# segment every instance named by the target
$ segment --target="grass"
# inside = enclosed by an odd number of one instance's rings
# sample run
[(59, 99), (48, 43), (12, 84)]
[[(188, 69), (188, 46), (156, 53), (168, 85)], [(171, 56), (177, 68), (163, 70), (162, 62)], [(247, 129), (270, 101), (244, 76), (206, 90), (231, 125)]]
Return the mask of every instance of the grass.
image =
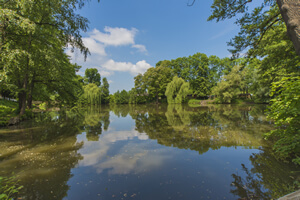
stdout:
[(201, 100), (195, 99), (190, 99), (188, 102), (188, 104), (200, 104), (201, 102)]
[(17, 111), (18, 107), (18, 103), (16, 102), (5, 100), (0, 100), (0, 126), (6, 126), (11, 118), (14, 117), (16, 117), (18, 115)]

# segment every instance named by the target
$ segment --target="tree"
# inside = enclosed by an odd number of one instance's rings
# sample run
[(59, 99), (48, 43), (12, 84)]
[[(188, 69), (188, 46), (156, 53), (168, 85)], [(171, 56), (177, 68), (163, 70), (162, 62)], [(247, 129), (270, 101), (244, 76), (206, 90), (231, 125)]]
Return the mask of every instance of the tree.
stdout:
[(89, 83), (93, 83), (97, 85), (99, 87), (101, 84), (101, 76), (99, 72), (98, 74), (98, 70), (95, 68), (88, 68), (85, 70), (85, 74), (86, 82)]
[[(1, 84), (11, 84), (16, 86), (18, 95), (20, 115), (23, 115), (27, 106), (26, 101), (31, 102), (32, 93), (36, 87), (36, 82), (40, 83), (50, 91), (57, 92), (62, 89), (58, 87), (64, 86), (64, 80), (68, 81), (74, 79), (57, 79), (51, 75), (60, 73), (60, 68), (69, 69), (64, 74), (68, 74), (68, 77), (75, 76), (73, 72), (74, 68), (70, 66), (70, 62), (64, 51), (68, 45), (73, 51), (77, 47), (85, 57), (89, 54), (88, 49), (84, 46), (80, 32), (87, 30), (88, 23), (87, 19), (75, 13), (75, 10), (83, 7), (87, 0), (56, 0), (34, 1), (12, 0), (0, 3), (0, 68)], [(68, 88), (63, 87), (64, 92), (60, 92), (60, 94), (68, 94)]]
[(140, 104), (141, 103), (145, 103), (147, 99), (145, 98), (147, 97), (146, 94), (146, 86), (144, 82), (144, 79), (142, 74), (138, 74), (138, 75), (134, 77), (134, 83), (135, 85), (134, 90), (136, 94), (135, 102)]
[(109, 84), (107, 80), (108, 79), (104, 77), (102, 80), (103, 85), (101, 86), (102, 88), (102, 98), (101, 103), (107, 104), (108, 102), (109, 104)]
[(202, 97), (209, 95), (212, 87), (214, 83), (213, 82), (213, 78), (214, 78), (210, 72), (212, 72), (209, 67), (209, 60), (207, 56), (205, 54), (201, 53), (197, 53), (193, 55), (188, 57), (183, 57), (172, 60), (169, 66), (172, 70), (174, 74), (186, 81), (190, 83), (190, 86), (193, 94), (197, 96)]
[(239, 66), (235, 66), (230, 73), (222, 78), (221, 82), (218, 83), (216, 87), (213, 88), (213, 94), (217, 96), (222, 103), (232, 103), (233, 100), (237, 98), (239, 97), (237, 96), (241, 93), (242, 89), (241, 89), (243, 84), (245, 84), (242, 81), (242, 77), (240, 73), (240, 68)]
[(83, 87), (84, 92), (81, 98), (84, 98), (80, 101), (83, 102), (84, 104), (95, 105), (100, 105), (101, 103), (101, 90), (96, 84), (92, 83), (88, 84)]
[(297, 4), (297, 1), (277, 0), (277, 3), (280, 9), (280, 12), (285, 23), (287, 28), (287, 32), (291, 40), (292, 41), (298, 55), (299, 57), (300, 55), (300, 19), (299, 21), (300, 15), (300, 6), (299, 1)]
[(184, 81), (182, 78), (178, 78), (177, 76), (174, 76), (172, 81), (169, 84), (168, 82), (167, 88), (165, 94), (167, 96), (167, 100), (169, 104), (176, 103), (183, 103), (186, 99), (186, 98), (190, 91), (189, 88), (189, 83)]
[(151, 100), (155, 100), (157, 104), (159, 99), (165, 95), (166, 88), (168, 83), (172, 80), (173, 74), (171, 69), (167, 67), (163, 66), (159, 66), (154, 68), (155, 67), (150, 68), (144, 73), (143, 78), (143, 82), (144, 86), (143, 86), (148, 93), (148, 98)]
[(240, 13), (245, 13), (243, 17), (237, 20), (237, 24), (241, 25), (241, 30), (238, 36), (228, 43), (235, 48), (230, 51), (235, 54), (240, 52), (248, 47), (252, 48), (256, 46), (260, 41), (263, 37), (266, 32), (271, 29), (274, 24), (279, 21), (284, 21), (286, 25), (288, 34), (292, 41), (298, 55), (300, 57), (300, 22), (299, 17), (300, 9), (300, 5), (296, 1), (276, 0), (269, 0), (263, 1), (261, 5), (253, 9), (251, 14), (247, 11), (249, 10), (248, 3), (252, 3), (252, 0), (241, 0), (237, 1), (225, 0), (221, 1), (215, 0), (211, 7), (213, 12), (212, 13), (208, 20), (216, 19), (218, 21), (231, 18), (235, 16)]

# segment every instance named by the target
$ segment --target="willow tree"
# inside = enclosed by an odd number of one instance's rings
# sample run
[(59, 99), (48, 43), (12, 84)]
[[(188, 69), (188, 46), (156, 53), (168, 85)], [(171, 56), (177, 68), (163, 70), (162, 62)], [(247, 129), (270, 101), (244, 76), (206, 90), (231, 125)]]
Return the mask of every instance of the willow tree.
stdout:
[(184, 81), (183, 79), (176, 76), (172, 78), (174, 79), (167, 85), (167, 86), (165, 94), (167, 96), (167, 100), (169, 104), (176, 103), (181, 103), (185, 101), (188, 94), (189, 94), (190, 88), (189, 83)]
[(94, 105), (101, 104), (101, 90), (96, 84), (92, 83), (89, 84), (84, 86), (83, 88), (84, 90), (83, 97), (86, 101), (87, 104)]

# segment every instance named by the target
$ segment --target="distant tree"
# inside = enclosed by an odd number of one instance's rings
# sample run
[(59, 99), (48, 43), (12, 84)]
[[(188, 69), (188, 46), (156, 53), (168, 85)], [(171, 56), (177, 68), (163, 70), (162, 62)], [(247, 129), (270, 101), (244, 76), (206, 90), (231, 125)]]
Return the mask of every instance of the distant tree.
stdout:
[(167, 88), (165, 94), (167, 96), (167, 100), (169, 104), (176, 103), (181, 103), (185, 101), (188, 94), (189, 94), (190, 90), (189, 83), (184, 81), (182, 78), (178, 78), (176, 75), (171, 82), (167, 85)]
[(222, 78), (221, 82), (218, 83), (213, 89), (213, 94), (216, 95), (219, 100), (223, 103), (232, 103), (233, 100), (238, 98), (238, 96), (241, 92), (243, 87), (242, 76), (240, 72), (240, 68), (239, 66), (235, 66), (230, 73)]
[(102, 80), (102, 84), (103, 83), (101, 87), (102, 97), (100, 98), (102, 98), (101, 102), (105, 104), (108, 103), (109, 103), (109, 82), (108, 84), (107, 78), (104, 77)]
[(171, 82), (173, 75), (172, 71), (170, 68), (163, 66), (159, 66), (157, 67), (153, 67), (148, 69), (143, 76), (143, 87), (148, 94), (148, 98), (157, 102), (158, 104), (159, 99), (165, 95), (166, 88), (168, 83)]
[(146, 86), (144, 82), (144, 79), (142, 74), (138, 74), (138, 75), (134, 77), (134, 86), (135, 84), (134, 91), (135, 89), (136, 97), (135, 102), (140, 104), (141, 103), (146, 103), (147, 99), (145, 98), (147, 98), (146, 93)]
[(99, 87), (101, 84), (101, 77), (99, 72), (98, 74), (98, 70), (95, 68), (88, 68), (85, 70), (85, 74), (86, 82), (89, 83), (93, 83), (97, 85)]
[(127, 91), (126, 90), (122, 90), (120, 93), (120, 98), (119, 103), (122, 104), (128, 104), (129, 102), (129, 95)]
[(83, 87), (84, 91), (82, 98), (84, 98), (84, 100), (87, 104), (94, 105), (101, 104), (101, 90), (96, 84), (92, 83), (91, 83), (89, 84), (88, 84)]

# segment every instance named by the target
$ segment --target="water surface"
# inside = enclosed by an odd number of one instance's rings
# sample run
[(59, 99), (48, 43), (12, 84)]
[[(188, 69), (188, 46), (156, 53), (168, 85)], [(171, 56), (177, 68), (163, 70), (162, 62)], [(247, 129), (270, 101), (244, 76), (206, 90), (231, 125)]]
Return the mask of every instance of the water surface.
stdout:
[(45, 113), (34, 120), (23, 123), (18, 126), (0, 130), (0, 176), (9, 176), (13, 173), (17, 176), (24, 187), (20, 192), (20, 199), (63, 199), (67, 200), (96, 199), (140, 199), (144, 200), (187, 199), (266, 199), (277, 198), (294, 190), (299, 179), (299, 168), (279, 161), (271, 154), (268, 143), (263, 139), (263, 133), (270, 131), (273, 127), (271, 122), (266, 119), (264, 111), (267, 107), (261, 106), (213, 106), (192, 108), (187, 106), (175, 105), (127, 106), (129, 105), (91, 108), (53, 113)]

